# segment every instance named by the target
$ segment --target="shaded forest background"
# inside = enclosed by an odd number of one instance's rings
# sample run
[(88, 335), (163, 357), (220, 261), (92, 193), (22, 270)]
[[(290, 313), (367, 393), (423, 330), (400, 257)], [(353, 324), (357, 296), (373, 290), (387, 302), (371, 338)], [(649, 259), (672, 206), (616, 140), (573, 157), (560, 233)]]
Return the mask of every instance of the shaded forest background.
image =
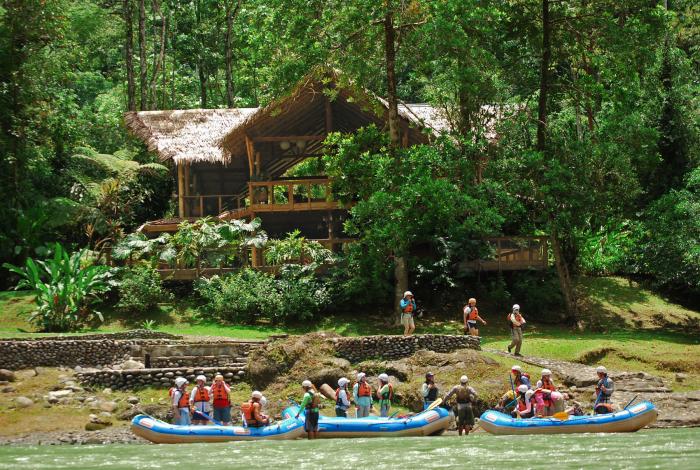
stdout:
[[(429, 102), (445, 111), (453, 134), (428, 149), (416, 148), (386, 161), (391, 129), (367, 130), (354, 137), (336, 136), (334, 158), (324, 163), (324, 171), (337, 176), (367, 173), (337, 190), (347, 196), (365, 199), (352, 213), (359, 243), (347, 260), (362, 279), (343, 280), (349, 288), (379, 297), (391, 291), (392, 269), (386, 268), (387, 253), (401, 260), (413, 244), (428, 243), (435, 254), (429, 261), (408, 257), (408, 268), (414, 281), (436, 292), (456, 286), (447, 269), (472, 237), (492, 235), (551, 235), (558, 281), (566, 285), (577, 273), (633, 275), (692, 304), (700, 298), (700, 6), (692, 0), (645, 1), (447, 0), (437, 2), (386, 0), (237, 0), (3, 0), (0, 4), (0, 260), (21, 263), (27, 257), (44, 257), (56, 240), (74, 248), (114, 243), (145, 221), (171, 212), (171, 175), (125, 132), (122, 116), (126, 110), (140, 110), (261, 106), (285, 91), (316, 66), (330, 66), (379, 96), (406, 102)], [(549, 280), (523, 275), (518, 281), (522, 291), (546, 287)], [(562, 287), (567, 312), (577, 309), (571, 286)]]

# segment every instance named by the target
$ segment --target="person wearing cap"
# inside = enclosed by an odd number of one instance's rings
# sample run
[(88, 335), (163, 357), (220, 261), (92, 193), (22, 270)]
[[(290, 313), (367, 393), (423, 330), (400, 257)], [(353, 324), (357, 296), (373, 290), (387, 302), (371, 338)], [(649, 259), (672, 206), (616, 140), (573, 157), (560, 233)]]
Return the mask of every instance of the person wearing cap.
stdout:
[(511, 415), (515, 418), (521, 418), (525, 419), (534, 417), (535, 411), (531, 398), (534, 394), (534, 391), (529, 389), (525, 384), (518, 386), (517, 391), (517, 400), (515, 410), (512, 411)]
[(595, 391), (596, 395), (596, 401), (594, 405), (594, 414), (606, 414), (614, 412), (611, 400), (611, 397), (614, 391), (614, 381), (608, 377), (607, 369), (603, 366), (599, 366), (595, 369), (599, 380), (598, 380)]
[(393, 397), (393, 386), (390, 382), (389, 377), (386, 373), (383, 373), (378, 376), (380, 383), (380, 387), (377, 391), (377, 397), (379, 402), (380, 408), (380, 417), (388, 417), (391, 404)]
[(203, 374), (196, 377), (196, 387), (191, 391), (189, 400), (192, 413), (192, 425), (204, 425), (208, 424), (208, 420), (201, 415), (209, 416), (211, 411), (210, 406), (210, 399), (211, 395), (210, 391), (210, 387), (206, 386), (206, 378)]
[(508, 323), (510, 327), (512, 340), (510, 344), (507, 348), (509, 354), (514, 347), (515, 349), (515, 356), (521, 356), (520, 352), (523, 340), (522, 327), (526, 322), (520, 311), (520, 306), (516, 303), (512, 308), (512, 312), (507, 317)]
[(367, 382), (365, 372), (361, 372), (357, 374), (357, 381), (353, 387), (353, 397), (356, 407), (356, 418), (363, 418), (369, 416), (373, 404), (371, 387)]
[(302, 383), (302, 387), (304, 391), (304, 395), (296, 416), (297, 419), (303, 409), (305, 412), (305, 430), (307, 433), (308, 439), (316, 439), (318, 432), (319, 409), (320, 397), (319, 395), (315, 390), (312, 383), (308, 380), (304, 380)]
[(511, 369), (511, 374), (510, 378), (511, 384), (511, 390), (508, 390), (502, 397), (496, 409), (507, 410), (516, 403), (517, 393), (514, 393), (514, 389), (516, 389), (521, 385), (526, 385), (529, 390), (531, 388), (531, 384), (529, 374), (522, 372), (521, 366), (517, 365), (513, 365)]
[(550, 416), (560, 411), (563, 411), (563, 395), (559, 392), (557, 390), (553, 383), (551, 370), (544, 368), (541, 373), (541, 378), (536, 385), (536, 392), (534, 396), (537, 410), (537, 415), (541, 417), (546, 416)]
[(401, 317), (401, 322), (404, 327), (404, 336), (410, 336), (415, 330), (414, 316), (416, 309), (416, 303), (413, 295), (411, 291), (406, 291), (400, 302), (400, 307), (402, 312)]
[(422, 385), (422, 394), (424, 402), (424, 409), (426, 409), (437, 399), (439, 390), (435, 382), (435, 375), (431, 372), (426, 373), (426, 377), (425, 381)]
[(338, 387), (335, 392), (336, 405), (335, 407), (336, 417), (347, 417), (347, 411), (350, 407), (350, 401), (348, 397), (348, 391), (347, 386), (349, 382), (348, 378), (343, 377), (338, 380)]
[(269, 417), (268, 417), (262, 413), (262, 406), (261, 401), (263, 397), (262, 393), (258, 391), (253, 391), (249, 401), (241, 405), (241, 410), (246, 427), (262, 427), (269, 424)]
[(213, 416), (215, 420), (219, 421), (224, 425), (232, 425), (231, 412), (230, 387), (225, 383), (223, 375), (217, 374), (211, 387), (210, 394), (213, 399)]
[(188, 381), (183, 377), (179, 377), (175, 379), (175, 386), (170, 391), (173, 412), (174, 424), (183, 426), (187, 426), (191, 424), (190, 411), (189, 395), (186, 388), (187, 388)]
[(477, 321), (481, 322), (484, 326), (488, 323), (480, 317), (476, 305), (476, 298), (470, 298), (465, 306), (463, 310), (463, 315), (465, 335), (468, 332), (472, 336), (479, 336), (479, 331), (477, 327)]
[(457, 407), (457, 425), (458, 433), (461, 437), (463, 430), (466, 436), (473, 427), (475, 421), (472, 406), (478, 393), (470, 386), (468, 386), (468, 377), (464, 374), (460, 379), (460, 384), (453, 387), (443, 399), (443, 403), (447, 403), (452, 396), (455, 396)]

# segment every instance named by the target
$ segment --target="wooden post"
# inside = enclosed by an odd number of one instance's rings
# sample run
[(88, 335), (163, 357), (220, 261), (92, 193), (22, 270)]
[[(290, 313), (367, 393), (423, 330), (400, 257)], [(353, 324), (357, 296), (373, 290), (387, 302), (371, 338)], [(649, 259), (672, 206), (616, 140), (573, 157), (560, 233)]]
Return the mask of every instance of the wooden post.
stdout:
[(258, 176), (262, 175), (261, 154), (258, 150), (258, 152), (255, 152), (255, 174)]
[(181, 164), (177, 164), (178, 191), (178, 208), (179, 212), (178, 213), (180, 218), (185, 218), (184, 191), (184, 170), (182, 162)]
[(288, 194), (288, 201), (290, 208), (290, 210), (294, 210), (294, 203), (293, 184), (287, 184)]
[(409, 129), (408, 125), (402, 125), (402, 127), (401, 146), (404, 148), (408, 148), (409, 146)]
[(204, 217), (204, 197), (201, 195), (199, 195), (199, 213), (200, 217)]
[(245, 136), (246, 150), (249, 166), (249, 172), (251, 179), (254, 173), (254, 143), (247, 134)]
[(221, 214), (222, 212), (222, 198), (220, 194), (218, 197), (218, 214)]

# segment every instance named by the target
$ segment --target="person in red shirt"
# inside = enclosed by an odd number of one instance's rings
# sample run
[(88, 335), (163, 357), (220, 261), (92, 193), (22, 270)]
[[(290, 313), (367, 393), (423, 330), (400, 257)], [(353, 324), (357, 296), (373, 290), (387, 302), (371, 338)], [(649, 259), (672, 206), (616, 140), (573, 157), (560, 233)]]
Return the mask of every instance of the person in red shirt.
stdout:
[(211, 396), (213, 400), (213, 415), (214, 419), (219, 421), (224, 425), (231, 425), (231, 412), (230, 389), (229, 385), (225, 383), (224, 378), (221, 374), (217, 374), (210, 390)]

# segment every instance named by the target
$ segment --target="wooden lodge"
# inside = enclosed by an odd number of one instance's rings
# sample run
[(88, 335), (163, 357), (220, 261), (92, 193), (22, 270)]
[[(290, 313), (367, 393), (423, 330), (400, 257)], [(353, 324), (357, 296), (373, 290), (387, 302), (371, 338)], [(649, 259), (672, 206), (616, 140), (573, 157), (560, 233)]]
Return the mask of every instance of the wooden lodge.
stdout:
[[(350, 133), (370, 124), (385, 127), (388, 105), (382, 100), (352, 86), (340, 86), (333, 73), (324, 75), (310, 74), (288, 95), (260, 108), (204, 109), (132, 112), (125, 114), (126, 126), (165, 162), (171, 162), (175, 180), (178, 217), (147, 222), (141, 229), (144, 233), (175, 232), (181, 221), (213, 216), (223, 220), (261, 218), (263, 228), (271, 237), (280, 238), (297, 228), (307, 239), (315, 240), (332, 249), (337, 249), (349, 240), (342, 227), (348, 210), (333, 199), (328, 178), (322, 175), (295, 178), (287, 175), (288, 170), (306, 159), (321, 157), (324, 153), (323, 143), (328, 133), (336, 131)], [(429, 142), (432, 136), (448, 129), (449, 125), (440, 112), (426, 104), (401, 104), (400, 110), (402, 144), (407, 146)], [(198, 268), (185, 273), (182, 269), (168, 270), (168, 277), (184, 279), (220, 272), (223, 268)], [(261, 253), (252, 253), (252, 266), (262, 266)]]

